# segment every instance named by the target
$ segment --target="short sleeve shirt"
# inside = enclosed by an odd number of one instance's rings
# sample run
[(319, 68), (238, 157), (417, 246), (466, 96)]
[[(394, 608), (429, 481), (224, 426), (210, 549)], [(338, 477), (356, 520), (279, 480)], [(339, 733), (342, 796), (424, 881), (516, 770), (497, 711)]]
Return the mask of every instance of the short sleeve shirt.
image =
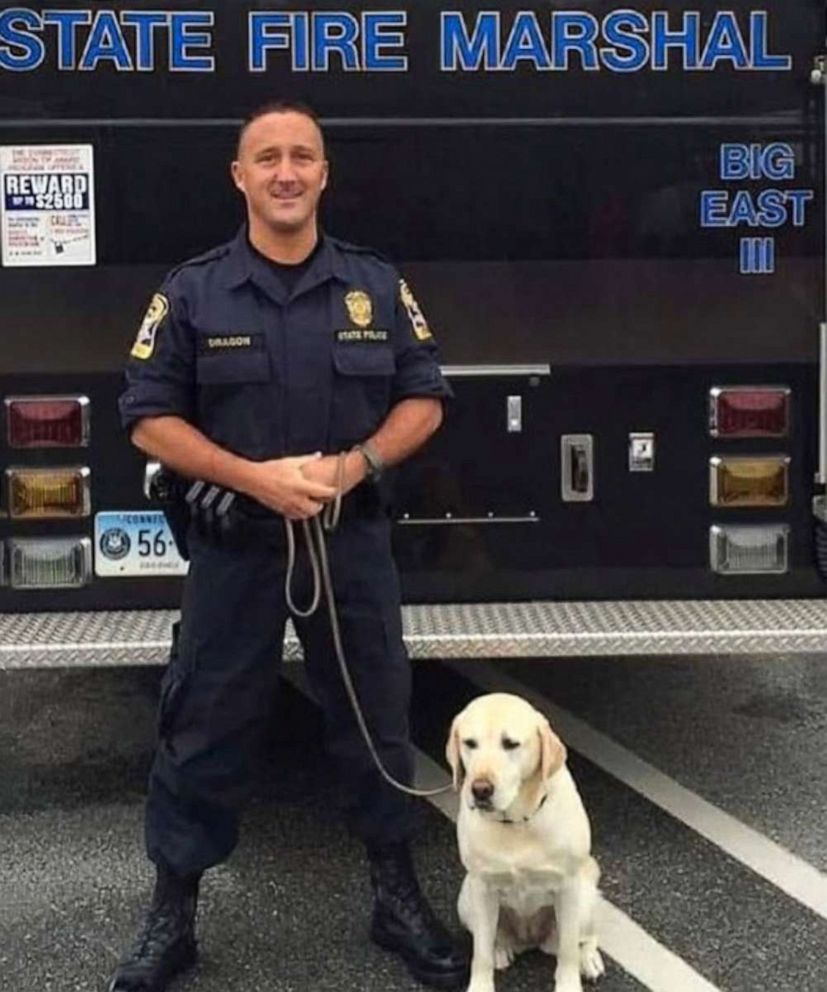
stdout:
[(127, 386), (119, 401), (122, 422), (127, 429), (144, 416), (177, 415), (193, 424), (216, 443), (240, 455), (257, 460), (314, 451), (337, 452), (372, 435), (395, 404), (408, 397), (446, 398), (452, 394), (440, 371), (437, 347), (431, 330), (409, 286), (392, 265), (373, 252), (326, 236), (298, 283), (288, 292), (269, 264), (250, 247), (244, 230), (231, 242), (173, 269), (153, 298), (136, 337), (126, 371)]

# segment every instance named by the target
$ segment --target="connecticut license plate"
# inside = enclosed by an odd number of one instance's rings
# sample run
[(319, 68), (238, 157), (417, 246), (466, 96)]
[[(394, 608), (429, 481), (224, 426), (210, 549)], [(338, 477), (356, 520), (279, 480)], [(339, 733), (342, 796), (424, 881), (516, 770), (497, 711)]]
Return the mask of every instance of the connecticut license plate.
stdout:
[(102, 512), (95, 515), (95, 574), (100, 577), (117, 577), (185, 575), (189, 565), (179, 554), (164, 514), (160, 511), (148, 511), (130, 512)]

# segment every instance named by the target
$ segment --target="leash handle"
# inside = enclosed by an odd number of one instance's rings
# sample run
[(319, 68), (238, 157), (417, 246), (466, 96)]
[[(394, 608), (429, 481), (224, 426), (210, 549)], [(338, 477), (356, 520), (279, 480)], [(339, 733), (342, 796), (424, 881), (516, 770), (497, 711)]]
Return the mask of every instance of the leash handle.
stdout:
[[(285, 599), (289, 609), (295, 615), (302, 618), (308, 618), (318, 609), (321, 593), (321, 583), (318, 558), (314, 551), (309, 522), (306, 518), (302, 524), (313, 576), (313, 592), (310, 604), (306, 609), (298, 608), (293, 598), (293, 590), (296, 555), (296, 546), (293, 522), (284, 517), (288, 555), (288, 561), (285, 579)], [(343, 494), (346, 452), (341, 452), (337, 459), (335, 486), (336, 492), (334, 499), (323, 508), (322, 513), (324, 529), (329, 532), (333, 532), (339, 524)]]
[(306, 545), (308, 549), (313, 578), (313, 592), (310, 604), (306, 609), (300, 609), (294, 602), (292, 593), (296, 556), (296, 545), (294, 527), (294, 521), (284, 518), (287, 546), (287, 568), (285, 578), (285, 599), (289, 610), (296, 616), (302, 618), (308, 618), (318, 609), (321, 592), (321, 587), (318, 560), (312, 549), (312, 541), (310, 528), (308, 520), (303, 520), (302, 524)]

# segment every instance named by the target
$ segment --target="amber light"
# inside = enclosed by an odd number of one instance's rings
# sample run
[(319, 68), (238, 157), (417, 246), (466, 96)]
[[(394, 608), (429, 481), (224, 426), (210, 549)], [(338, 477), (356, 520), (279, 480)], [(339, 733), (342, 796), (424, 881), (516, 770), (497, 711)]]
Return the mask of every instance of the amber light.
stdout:
[(789, 456), (778, 455), (759, 457), (714, 457), (710, 459), (710, 504), (720, 507), (773, 507), (786, 505), (788, 498)]
[(36, 469), (12, 468), (7, 470), (7, 483), (9, 516), (14, 519), (34, 519), (76, 518), (88, 516), (90, 509), (89, 481), (90, 473), (87, 467), (72, 468)]
[(786, 387), (715, 387), (710, 390), (710, 433), (716, 437), (744, 438), (751, 437), (785, 437), (789, 433), (790, 389)]
[(7, 438), (10, 447), (18, 449), (57, 447), (80, 447), (88, 445), (89, 435), (89, 400), (86, 396), (40, 397), (10, 397), (6, 399)]

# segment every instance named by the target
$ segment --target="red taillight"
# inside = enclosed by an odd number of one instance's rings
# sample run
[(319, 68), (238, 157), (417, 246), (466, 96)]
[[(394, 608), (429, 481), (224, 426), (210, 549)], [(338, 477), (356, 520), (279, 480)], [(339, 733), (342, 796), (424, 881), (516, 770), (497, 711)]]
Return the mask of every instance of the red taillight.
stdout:
[(84, 396), (74, 396), (40, 397), (10, 397), (6, 399), (7, 438), (10, 448), (80, 447), (88, 445), (89, 436), (89, 399)]
[(786, 437), (789, 431), (790, 388), (786, 387), (715, 387), (710, 390), (710, 432), (712, 436), (737, 438), (758, 437)]

